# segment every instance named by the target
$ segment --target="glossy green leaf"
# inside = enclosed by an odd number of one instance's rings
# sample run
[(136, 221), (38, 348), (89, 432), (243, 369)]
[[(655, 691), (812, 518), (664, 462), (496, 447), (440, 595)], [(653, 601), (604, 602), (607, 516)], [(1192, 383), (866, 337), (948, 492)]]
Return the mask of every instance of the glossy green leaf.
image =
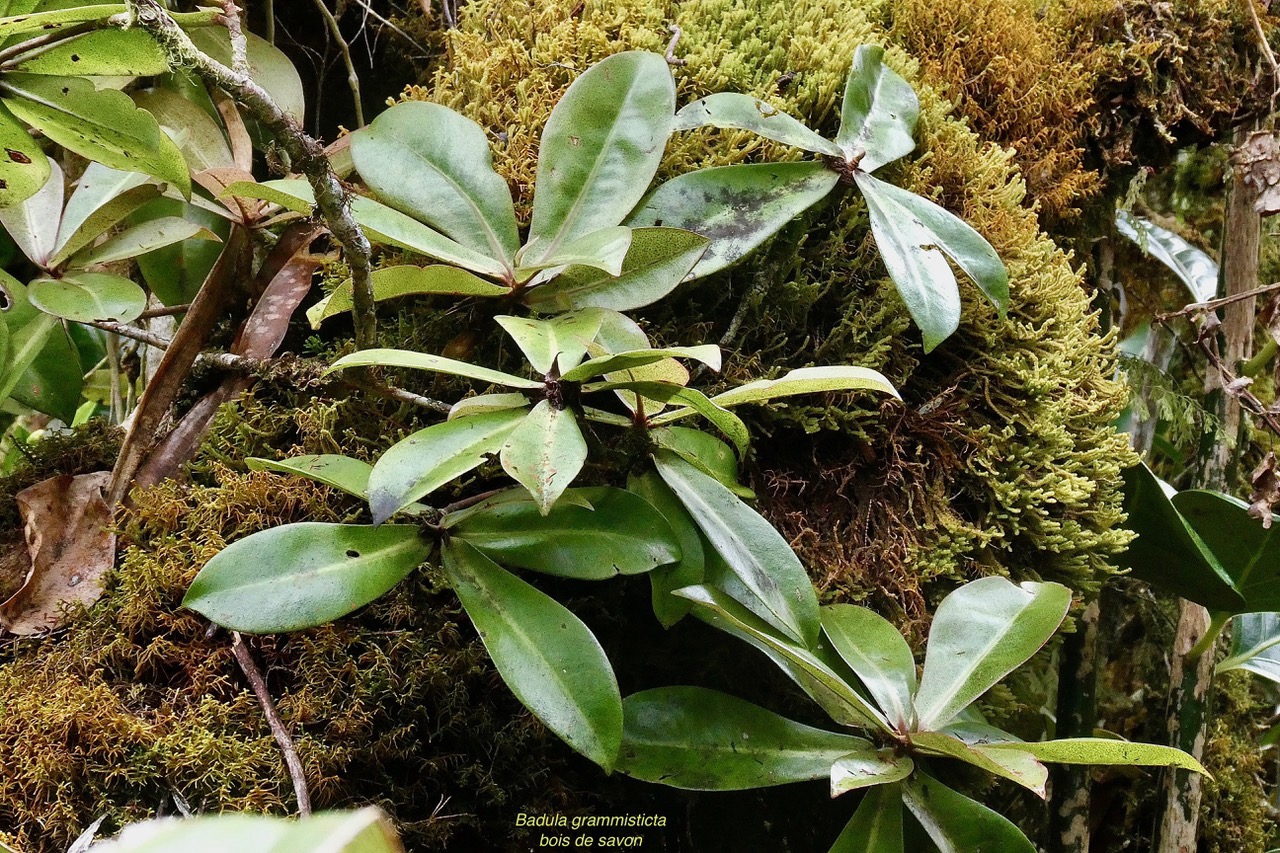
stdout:
[(97, 246), (79, 253), (72, 258), (73, 265), (81, 267), (97, 264), (103, 264), (128, 259), (190, 239), (196, 239), (220, 242), (218, 236), (198, 223), (175, 217), (157, 217), (132, 226)]
[[(624, 314), (611, 310), (606, 310), (602, 318), (602, 323), (589, 351), (593, 357), (653, 348), (648, 337), (636, 322)], [(664, 383), (668, 385), (687, 386), (690, 379), (689, 371), (677, 360), (668, 358), (651, 364), (605, 374), (603, 378), (607, 381), (616, 382), (646, 381)], [(643, 398), (631, 391), (619, 389), (614, 392), (632, 414), (637, 412), (643, 399), (643, 407), (646, 417), (651, 417), (662, 411), (667, 406), (664, 402), (650, 398)], [(633, 420), (623, 417), (624, 425), (630, 425)]]
[(8, 72), (0, 86), (3, 103), (18, 118), (42, 132), (53, 141), (86, 158), (120, 170), (142, 172), (171, 183), (189, 198), (191, 185), (187, 164), (176, 145), (160, 128), (154, 117), (134, 105), (127, 95), (112, 89), (97, 90), (88, 79), (73, 77), (53, 77)]
[(562, 380), (580, 382), (604, 374), (633, 369), (671, 358), (684, 358), (698, 361), (715, 371), (721, 370), (721, 351), (717, 345), (698, 345), (700, 346), (636, 350), (611, 354), (590, 359), (563, 374)]
[(163, 50), (149, 34), (140, 29), (107, 28), (95, 30), (27, 52), (16, 59), (15, 70), (44, 75), (91, 76), (120, 76), (124, 77), (153, 76), (167, 73), (170, 69)]
[(628, 776), (686, 790), (746, 790), (828, 777), (832, 763), (851, 753), (872, 764), (878, 759), (873, 745), (865, 739), (806, 726), (727, 694), (699, 687), (686, 686), (657, 688), (630, 695), (624, 701), (624, 734), (617, 769)]
[(445, 572), (477, 629), (500, 675), (515, 695), (544, 725), (576, 750), (610, 772), (616, 764), (623, 734), (623, 709), (613, 669), (594, 635), (574, 614), (538, 590), (504, 570), (463, 541), (453, 540), (442, 549)]
[[(692, 602), (696, 614), (705, 621), (761, 650), (839, 724), (865, 728), (873, 728), (891, 734), (890, 727), (878, 710), (838, 673), (815, 653), (783, 635), (729, 594), (706, 584), (676, 589), (675, 594)], [(707, 553), (708, 567), (712, 562), (712, 554)]]
[(678, 131), (709, 127), (747, 130), (769, 139), (809, 151), (844, 159), (844, 153), (840, 147), (822, 137), (788, 114), (765, 102), (745, 94), (735, 93), (716, 93), (687, 105), (676, 114), (674, 130)]
[(0, 19), (0, 39), (7, 39), (23, 33), (45, 33), (62, 28), (68, 25), (108, 19), (114, 15), (127, 13), (124, 4), (102, 4), (86, 3), (67, 8), (43, 10), (32, 13), (12, 13)]
[(222, 129), (212, 116), (192, 100), (172, 90), (158, 87), (130, 94), (136, 104), (151, 113), (162, 127), (171, 130), (192, 173), (214, 168), (232, 168), (236, 164), (228, 142)]
[(63, 221), (58, 233), (59, 246), (47, 264), (51, 267), (62, 266), (75, 254), (86, 248), (103, 234), (132, 217), (142, 206), (159, 199), (160, 189), (152, 183), (144, 183), (126, 190), (104, 201), (89, 212), (75, 230), (70, 231), (76, 220), (72, 215), (81, 213), (79, 189), (69, 202)]
[(494, 393), (465, 398), (452, 406), (448, 415), (448, 420), (453, 420), (483, 414), (518, 408), (527, 408), (530, 404), (529, 398), (522, 393)]
[(35, 265), (42, 268), (48, 268), (50, 258), (56, 249), (58, 224), (63, 215), (64, 189), (64, 175), (57, 162), (42, 153), (50, 172), (50, 178), (34, 193), (19, 203), (0, 209), (0, 223), (19, 250)]
[(1183, 282), (1193, 302), (1203, 302), (1214, 298), (1217, 292), (1219, 273), (1219, 266), (1208, 254), (1175, 233), (1122, 209), (1117, 211), (1115, 218), (1116, 231), (1139, 246), (1142, 251), (1164, 264)]
[[(269, 93), (277, 105), (301, 126), (305, 118), (306, 94), (297, 70), (285, 54), (265, 39), (246, 31), (246, 54), (252, 79)], [(194, 28), (189, 33), (192, 40), (200, 50), (228, 67), (232, 65), (232, 53), (229, 34), (224, 26)]]
[[(518, 281), (525, 281), (538, 272), (571, 266), (584, 266), (602, 271), (612, 276), (619, 276), (632, 239), (632, 230), (624, 226), (613, 226), (592, 231), (564, 244), (552, 253), (540, 253), (541, 243), (530, 242), (517, 256), (517, 268), (514, 275)], [(529, 259), (534, 257), (538, 257), (537, 262)], [(554, 273), (546, 272), (544, 277)]]
[(920, 110), (918, 98), (909, 83), (883, 63), (884, 49), (877, 45), (863, 44), (856, 49), (844, 93), (841, 122), (836, 141), (846, 157), (851, 159), (864, 152), (858, 167), (867, 174), (908, 154), (916, 147), (913, 136)]
[(947, 787), (922, 772), (902, 783), (903, 801), (942, 853), (1033, 853), (1037, 850), (1015, 825), (997, 813)]
[[(450, 528), (454, 536), (462, 538), (491, 559), (503, 565), (583, 580), (602, 580), (621, 575), (640, 574), (677, 563), (681, 556), (680, 543), (666, 518), (641, 496), (609, 486), (571, 490), (545, 516), (531, 499), (495, 501), (466, 516)], [(590, 507), (568, 503), (570, 497), (581, 497)]]
[(1125, 526), (1137, 535), (1121, 558), (1122, 565), (1130, 569), (1134, 576), (1175, 594), (1201, 604), (1215, 611), (1237, 613), (1245, 608), (1245, 602), (1226, 569), (1174, 506), (1160, 481), (1143, 463), (1123, 471), (1125, 501), (1124, 508), (1128, 516)]
[(634, 228), (660, 226), (688, 230), (708, 237), (712, 242), (690, 273), (691, 278), (702, 277), (729, 266), (759, 246), (802, 212), (824, 198), (838, 183), (837, 173), (816, 162), (739, 165), (709, 168), (683, 174), (661, 185), (642, 201), (624, 223)]
[(1232, 648), (1229, 656), (1217, 664), (1215, 672), (1220, 673), (1235, 669), (1244, 669), (1280, 684), (1280, 613), (1265, 612), (1240, 614), (1232, 619)]
[(1016, 783), (1030, 790), (1043, 800), (1046, 796), (1048, 770), (1035, 756), (1020, 748), (1022, 744), (1004, 744), (1000, 751), (991, 751), (989, 747), (969, 744), (953, 736), (940, 732), (924, 731), (911, 734), (912, 746), (922, 754), (941, 756), (959, 760)]
[(817, 643), (820, 627), (817, 597), (806, 571), (788, 544), (770, 523), (740, 500), (722, 484), (675, 454), (660, 450), (653, 454), (657, 470), (734, 573), (769, 611), (774, 626), (809, 648)]
[[(218, 241), (196, 238), (159, 248), (137, 257), (136, 262), (144, 280), (154, 295), (167, 307), (190, 303), (218, 260), (224, 244)], [(127, 222), (136, 224), (161, 216), (175, 216), (204, 227), (224, 240), (229, 236), (231, 225), (225, 219), (204, 209), (171, 198), (161, 198), (145, 203), (128, 216)]]
[(958, 328), (961, 311), (960, 293), (954, 274), (938, 243), (938, 239), (901, 200), (899, 195), (883, 191), (888, 185), (861, 174), (855, 176), (867, 207), (872, 231), (883, 262), (911, 316), (922, 332), (925, 352), (930, 352)]
[(49, 159), (32, 136), (7, 108), (0, 106), (0, 209), (9, 208), (22, 202), (31, 197), (47, 183), (50, 177)]
[(36, 311), (29, 306), (26, 295), (26, 288), (6, 272), (0, 270), (0, 283), (8, 297), (11, 310), (0, 318), (4, 320), (6, 337), (5, 360), (0, 363), (0, 404), (7, 399), (44, 348), (57, 323), (53, 317)]
[[(371, 281), (375, 302), (410, 295), (445, 295), (487, 297), (500, 297), (510, 294), (509, 288), (484, 280), (465, 270), (450, 266), (438, 265), (423, 267), (411, 265), (396, 265), (372, 270)], [(324, 320), (332, 316), (352, 310), (352, 285), (349, 279), (337, 287), (333, 292), (307, 311), (307, 317), (313, 329), (318, 329)]]
[(382, 455), (374, 466), (368, 483), (370, 507), (375, 525), (380, 524), (405, 507), (477, 467), (500, 450), (525, 416), (523, 410), (508, 410), (448, 421), (425, 428), (396, 443)]
[(380, 810), (370, 807), (359, 811), (317, 813), (302, 821), (262, 815), (225, 813), (178, 820), (173, 818), (155, 819), (128, 825), (115, 840), (94, 843), (93, 850), (97, 853), (171, 853), (175, 850), (183, 850), (187, 853), (219, 853), (230, 850), (249, 853), (404, 853), (391, 823)]
[(353, 367), (378, 366), (419, 369), (444, 373), (515, 388), (542, 389), (542, 382), (530, 380), (460, 361), (439, 356), (411, 351), (390, 349), (367, 349), (341, 357), (330, 367), (329, 372)]
[(369, 477), (372, 467), (369, 463), (346, 456), (333, 454), (323, 454), (292, 457), (281, 460), (250, 457), (244, 459), (249, 468), (254, 471), (265, 470), (304, 476), (362, 499), (367, 498)]
[(594, 390), (627, 390), (632, 391), (647, 399), (679, 404), (684, 407), (650, 419), (650, 424), (655, 426), (664, 424), (695, 413), (702, 415), (722, 432), (735, 446), (740, 454), (745, 454), (749, 445), (750, 434), (742, 420), (730, 411), (719, 406), (699, 391), (672, 383), (645, 381), (602, 382), (592, 386)]
[(649, 431), (649, 438), (658, 447), (671, 451), (699, 469), (714, 478), (740, 498), (751, 500), (755, 492), (738, 482), (738, 464), (733, 449), (722, 441), (704, 431), (683, 427), (656, 427)]
[(1244, 606), (1233, 612), (1270, 612), (1280, 610), (1280, 524), (1264, 528), (1261, 521), (1248, 515), (1248, 505), (1239, 499), (1216, 492), (1194, 490), (1181, 492), (1173, 496), (1172, 503), (1232, 580), (1232, 585), (1243, 596)]
[(835, 761), (830, 769), (831, 797), (837, 797), (854, 790), (895, 783), (908, 777), (914, 771), (914, 762), (908, 757), (895, 755), (892, 747), (878, 752), (863, 750), (843, 756)]
[(282, 207), (296, 213), (310, 215), (314, 206), (314, 196), (310, 186), (304, 179), (283, 179), (263, 182), (239, 181), (227, 185), (220, 197), (231, 197), (258, 200)]
[(599, 309), (585, 309), (546, 320), (525, 318), (504, 315), (493, 318), (511, 337), (537, 372), (546, 375), (552, 373), (553, 366), (558, 366), (558, 372), (562, 374), (569, 372), (582, 360), (601, 325), (604, 313)]
[(904, 853), (903, 838), (901, 788), (897, 783), (876, 786), (866, 793), (853, 816), (828, 853)]
[(500, 449), (500, 460), (505, 471), (528, 490), (536, 502), (541, 513), (547, 515), (560, 496), (578, 475), (587, 458), (587, 446), (571, 409), (556, 409), (548, 400), (542, 400), (522, 419)]
[(73, 419), (83, 385), (83, 367), (67, 335), (60, 328), (57, 319), (36, 309), (27, 299), (27, 288), (0, 270), (0, 279), (10, 297), (11, 306), (4, 319), (9, 333), (8, 357), (0, 376), (0, 403), (11, 396), (21, 404), (69, 422)]
[(856, 674), (889, 720), (901, 733), (914, 729), (913, 701), (917, 685), (915, 662), (910, 648), (898, 629), (881, 616), (865, 608), (848, 604), (835, 604), (821, 607), (821, 620), (824, 633), (836, 651)]
[(632, 50), (608, 57), (579, 75), (553, 110), (541, 137), (529, 243), (537, 243), (539, 252), (523, 260), (533, 264), (558, 254), (561, 248), (591, 231), (618, 224), (643, 196), (659, 166), (675, 113), (675, 83), (662, 55)]
[(147, 299), (145, 292), (132, 280), (115, 274), (75, 271), (67, 273), (60, 279), (41, 278), (31, 282), (28, 289), (28, 297), (33, 305), (44, 312), (66, 320), (85, 323), (100, 321), (131, 322), (145, 310)]
[(931, 626), (922, 676), (916, 698), (917, 728), (926, 732), (947, 724), (997, 682), (1036, 653), (1055, 632), (1064, 619), (1071, 602), (1071, 591), (1059, 584), (1026, 582), (1018, 586), (1001, 577), (988, 577), (969, 583), (948, 595), (939, 606)]
[(693, 604), (689, 600), (672, 594), (675, 590), (701, 583), (704, 575), (705, 555), (703, 539), (695, 523), (683, 506), (655, 471), (650, 470), (638, 477), (628, 479), (628, 490), (638, 495), (661, 514), (675, 535), (680, 554), (678, 562), (656, 567), (649, 573), (652, 605), (655, 615), (664, 628), (670, 628), (688, 614)]
[(931, 245), (948, 257), (979, 287), (1003, 317), (1007, 312), (1009, 301), (1008, 272), (995, 250), (979, 233), (961, 219), (940, 206), (920, 196), (866, 174), (857, 174), (855, 180), (864, 197), (873, 196), (879, 209), (890, 211), (891, 215), (906, 216), (931, 236)]
[(995, 744), (985, 747), (989, 754), (1005, 751), (1013, 751), (1027, 753), (1044, 762), (1066, 764), (1174, 767), (1202, 774), (1209, 775), (1202, 765), (1186, 752), (1169, 746), (1125, 741), (1111, 738), (1073, 738), (1046, 741), (1010, 744)]
[(795, 368), (776, 380), (757, 380), (719, 394), (711, 399), (718, 405), (726, 408), (748, 403), (761, 402), (800, 394), (868, 390), (887, 394), (897, 399), (901, 399), (896, 389), (881, 373), (867, 368), (843, 365)]
[(414, 525), (371, 527), (370, 526), (305, 522), (268, 529), (232, 543), (213, 557), (197, 575), (183, 600), (184, 606), (198, 612), (223, 627), (248, 633), (270, 633), (300, 630), (332, 622), (377, 599), (391, 589), (429, 556), (433, 546)]
[(708, 239), (690, 231), (674, 228), (635, 228), (618, 277), (590, 266), (571, 266), (553, 280), (526, 290), (523, 302), (535, 311), (549, 313), (594, 307), (626, 311), (652, 304), (670, 293), (687, 278), (710, 244)]
[(520, 243), (511, 193), (505, 181), (493, 171), (489, 144), (485, 131), (475, 122), (446, 107), (428, 102), (400, 102), (377, 117), (368, 127), (353, 134), (350, 149), (361, 178), (381, 201), (428, 225), (470, 249), (511, 265)]

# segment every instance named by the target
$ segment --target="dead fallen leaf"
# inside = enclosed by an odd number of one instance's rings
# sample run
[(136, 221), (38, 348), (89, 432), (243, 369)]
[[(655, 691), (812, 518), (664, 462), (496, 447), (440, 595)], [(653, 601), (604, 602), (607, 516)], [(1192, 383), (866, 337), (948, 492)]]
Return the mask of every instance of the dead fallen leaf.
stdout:
[(104, 576), (114, 563), (115, 535), (111, 525), (112, 515), (103, 493), (110, 480), (109, 471), (77, 476), (63, 475), (46, 480), (18, 493), (17, 502), (24, 521), (24, 532), (31, 561), (29, 571), (22, 587), (0, 606), (0, 625), (14, 634), (27, 635), (47, 632), (62, 626), (67, 605), (90, 605), (102, 595)]
[(1232, 162), (1243, 170), (1243, 182), (1257, 194), (1254, 206), (1256, 211), (1264, 217), (1280, 213), (1280, 136), (1271, 132), (1259, 131), (1251, 134), (1233, 155)]
[(1272, 523), (1273, 507), (1280, 502), (1280, 475), (1277, 471), (1277, 459), (1274, 453), (1269, 452), (1264, 459), (1251, 474), (1252, 490), (1248, 512), (1250, 516), (1261, 520), (1264, 528), (1269, 529)]

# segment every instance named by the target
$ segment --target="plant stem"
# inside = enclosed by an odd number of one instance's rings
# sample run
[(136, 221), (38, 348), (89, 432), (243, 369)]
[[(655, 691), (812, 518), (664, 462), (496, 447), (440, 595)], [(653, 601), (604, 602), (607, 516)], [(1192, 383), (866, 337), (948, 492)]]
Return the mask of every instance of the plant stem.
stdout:
[(313, 0), (325, 21), (343, 58), (347, 74), (348, 84), (353, 96), (357, 127), (361, 128), (365, 126), (365, 120), (362, 101), (360, 80), (356, 72), (350, 51), (335, 16), (328, 8), (324, 0)]
[(238, 632), (232, 631), (232, 650), (239, 666), (250, 683), (251, 687), (261, 706), (273, 736), (282, 750), (297, 800), (299, 814), (305, 818), (311, 815), (311, 806), (308, 788), (303, 767), (291, 735), (281, 719), (262, 675)]
[(1221, 613), (1216, 613), (1211, 616), (1209, 625), (1204, 634), (1186, 654), (1187, 661), (1191, 663), (1198, 662), (1201, 657), (1212, 648), (1231, 618), (1229, 614)]
[(150, 34), (162, 48), (173, 65), (189, 69), (205, 82), (224, 91), (258, 121), (266, 132), (281, 148), (311, 184), (319, 211), (334, 237), (342, 246), (353, 279), (353, 311), (355, 319), (355, 340), (358, 348), (369, 348), (376, 343), (376, 311), (371, 282), (371, 245), (351, 211), (351, 194), (336, 176), (319, 142), (304, 132), (298, 123), (281, 109), (266, 91), (248, 75), (239, 74), (200, 51), (167, 11), (155, 0), (127, 0), (129, 16), (126, 26), (136, 26)]

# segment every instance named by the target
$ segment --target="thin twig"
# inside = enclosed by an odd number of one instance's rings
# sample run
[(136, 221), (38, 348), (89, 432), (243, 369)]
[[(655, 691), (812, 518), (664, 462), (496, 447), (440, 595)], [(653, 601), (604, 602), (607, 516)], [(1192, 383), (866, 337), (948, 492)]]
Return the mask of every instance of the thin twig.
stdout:
[(125, 26), (137, 26), (150, 34), (162, 48), (174, 66), (189, 69), (204, 81), (221, 89), (258, 120), (268, 135), (280, 146), (311, 184), (320, 213), (335, 239), (342, 245), (353, 278), (353, 310), (355, 317), (355, 340), (358, 348), (369, 348), (376, 343), (376, 311), (371, 282), (371, 245), (351, 213), (351, 193), (336, 176), (319, 142), (305, 133), (296, 121), (284, 112), (265, 90), (248, 75), (239, 74), (200, 51), (167, 11), (155, 0), (127, 0), (128, 18)]
[[(429, 55), (430, 50), (393, 22), (379, 13), (371, 7), (369, 0), (353, 0), (359, 5), (371, 16), (398, 35), (425, 55)], [(423, 6), (425, 14), (430, 17), (429, 0), (423, 0)]]
[(1272, 90), (1270, 102), (1270, 113), (1275, 114), (1277, 97), (1280, 93), (1280, 66), (1270, 46), (1258, 15), (1253, 0), (1243, 0), (1248, 9), (1264, 56), (1270, 67), (1272, 74)]
[(142, 314), (139, 315), (138, 319), (152, 319), (160, 317), (167, 317), (187, 313), (191, 307), (190, 303), (170, 306), (160, 306), (144, 310)]
[(440, 514), (445, 515), (473, 506), (507, 490), (507, 487), (487, 491), (470, 497), (459, 500), (440, 509)]
[(1280, 281), (1247, 291), (1204, 302), (1188, 304), (1180, 310), (1156, 315), (1155, 319), (1163, 323), (1177, 318), (1216, 310), (1227, 305), (1269, 293), (1280, 289)]
[(162, 350), (167, 349), (172, 341), (149, 331), (119, 323), (107, 321), (91, 321), (86, 324), (110, 333), (134, 340)]
[(228, 32), (232, 54), (232, 69), (235, 73), (247, 76), (251, 73), (247, 55), (247, 41), (242, 28), (239, 9), (235, 0), (222, 0), (223, 16), (223, 22)]
[(352, 92), (358, 129), (364, 127), (365, 123), (360, 81), (355, 68), (350, 51), (336, 18), (328, 8), (325, 0), (313, 0), (316, 6), (325, 20), (343, 58), (347, 73), (348, 85)]
[(261, 706), (273, 735), (284, 755), (298, 804), (299, 814), (305, 818), (311, 815), (310, 798), (303, 767), (292, 738), (279, 715), (262, 675), (238, 632), (232, 631), (232, 651), (239, 665), (249, 682)]
[(265, 38), (267, 42), (273, 45), (275, 44), (275, 29), (274, 0), (264, 0), (264, 11), (266, 19), (265, 32)]
[(672, 35), (667, 47), (665, 57), (667, 64), (674, 66), (682, 66), (687, 64), (687, 60), (675, 57), (674, 52), (677, 44), (682, 36), (682, 28), (677, 25), (673, 24), (668, 26), (668, 30)]

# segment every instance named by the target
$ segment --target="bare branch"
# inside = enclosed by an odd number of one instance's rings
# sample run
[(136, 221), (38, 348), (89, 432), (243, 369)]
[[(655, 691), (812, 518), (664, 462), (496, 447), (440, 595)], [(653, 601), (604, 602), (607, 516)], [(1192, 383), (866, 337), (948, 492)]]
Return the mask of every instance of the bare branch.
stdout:
[(325, 20), (343, 58), (347, 74), (348, 84), (353, 96), (357, 124), (358, 128), (366, 126), (362, 101), (360, 80), (355, 69), (349, 47), (342, 33), (336, 17), (328, 8), (325, 0), (313, 0), (316, 6)]
[(251, 74), (247, 56), (247, 41), (242, 28), (240, 12), (235, 0), (222, 0), (223, 14), (223, 22), (228, 32), (232, 54), (232, 70), (237, 74), (247, 76)]
[(311, 806), (309, 794), (303, 767), (291, 735), (281, 719), (262, 675), (238, 632), (232, 631), (232, 650), (238, 664), (248, 680), (262, 708), (273, 736), (282, 750), (298, 803), (299, 814), (304, 817), (311, 816)]

